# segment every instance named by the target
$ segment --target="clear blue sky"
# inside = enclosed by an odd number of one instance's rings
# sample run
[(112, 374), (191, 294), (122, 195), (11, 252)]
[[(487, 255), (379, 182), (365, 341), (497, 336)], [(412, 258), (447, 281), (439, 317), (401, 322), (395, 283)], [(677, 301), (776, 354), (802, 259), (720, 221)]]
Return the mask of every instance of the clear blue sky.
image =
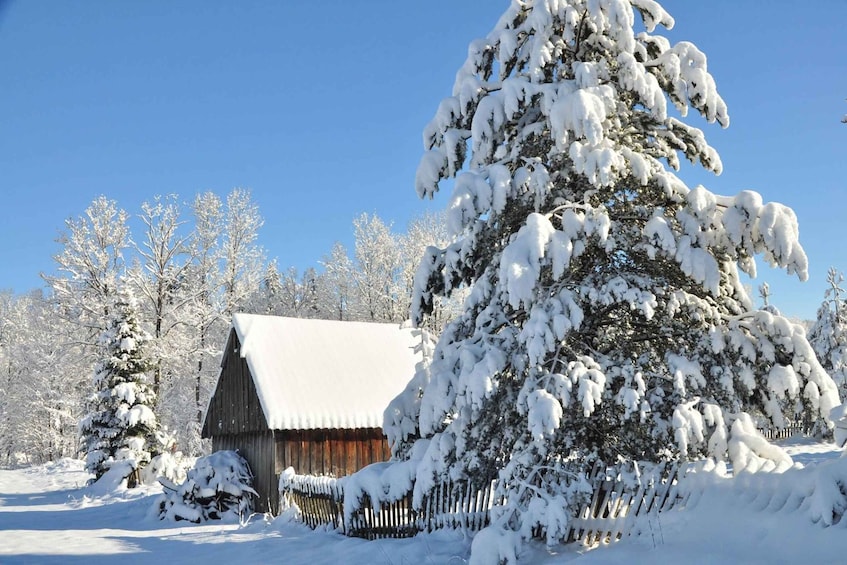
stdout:
[[(131, 2), (35, 0), (0, 2), (0, 287), (22, 292), (42, 286), (38, 272), (52, 272), (59, 247), (54, 241), (66, 218), (79, 216), (95, 196), (104, 194), (132, 214), (156, 194), (176, 193), (188, 200), (198, 191), (213, 190), (223, 195), (236, 186), (250, 188), (265, 220), (259, 243), (283, 266), (314, 267), (336, 241), (351, 245), (353, 217), (373, 211), (402, 229), (412, 216), (446, 205), (446, 194), (427, 204), (414, 195), (414, 175), (422, 149), (421, 132), (442, 98), (448, 95), (471, 40), (487, 34), (507, 5), (507, 1), (431, 0), (424, 2), (355, 1), (162, 1)], [(750, 188), (794, 208), (800, 220), (801, 240), (810, 258), (810, 282), (803, 284), (760, 263), (759, 280), (771, 284), (774, 303), (789, 315), (811, 318), (822, 298), (828, 266), (847, 270), (844, 217), (847, 213), (847, 126), (839, 123), (847, 108), (847, 1), (821, 0), (807, 4), (792, 1), (668, 0), (661, 3), (678, 21), (668, 38), (692, 41), (705, 52), (733, 122), (728, 130), (705, 125), (707, 137), (723, 157), (724, 173), (720, 178), (686, 168), (681, 175), (691, 186), (700, 183), (723, 195)]]

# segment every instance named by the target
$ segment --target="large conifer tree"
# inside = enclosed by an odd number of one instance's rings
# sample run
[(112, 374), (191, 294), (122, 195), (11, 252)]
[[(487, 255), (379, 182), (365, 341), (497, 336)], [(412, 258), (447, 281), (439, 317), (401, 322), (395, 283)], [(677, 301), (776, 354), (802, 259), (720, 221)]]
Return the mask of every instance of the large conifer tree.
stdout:
[(90, 412), (80, 423), (82, 451), (86, 454), (86, 467), (98, 480), (116, 461), (128, 461), (135, 470), (144, 466), (160, 450), (157, 435), (159, 425), (154, 411), (156, 396), (149, 382), (150, 360), (146, 357), (144, 349), (151, 337), (139, 327), (136, 302), (130, 294), (124, 291), (111, 310), (111, 317), (100, 339), (106, 355), (95, 367), (93, 382), (96, 391), (90, 399)]
[(412, 314), (420, 324), (437, 297), (464, 285), (473, 285), (462, 316), (444, 330), (430, 367), (395, 405), (407, 413), (387, 414), (387, 431), (401, 456), (418, 458), (418, 493), (444, 476), (481, 482), (497, 476), (508, 504), (495, 522), (526, 534), (539, 523), (555, 538), (580, 494), (573, 468), (629, 460), (657, 460), (711, 456), (748, 468), (784, 464), (787, 457), (757, 437), (754, 421), (777, 426), (799, 417), (825, 420), (838, 399), (834, 384), (818, 363), (801, 329), (783, 318), (754, 308), (739, 279), (739, 269), (755, 277), (755, 254), (805, 280), (807, 265), (793, 211), (747, 190), (734, 197), (716, 196), (701, 186), (691, 189), (675, 173), (679, 155), (718, 174), (722, 163), (700, 130), (674, 117), (695, 110), (708, 121), (729, 125), (727, 110), (708, 71), (704, 54), (687, 41), (674, 45), (653, 31), (657, 24), (670, 28), (674, 20), (652, 0), (515, 0), (486, 38), (473, 42), (450, 97), (443, 100), (423, 136), (426, 148), (415, 181), (420, 197), (433, 197), (443, 179), (455, 177), (448, 221), (457, 239), (445, 249), (429, 248), (418, 273)]

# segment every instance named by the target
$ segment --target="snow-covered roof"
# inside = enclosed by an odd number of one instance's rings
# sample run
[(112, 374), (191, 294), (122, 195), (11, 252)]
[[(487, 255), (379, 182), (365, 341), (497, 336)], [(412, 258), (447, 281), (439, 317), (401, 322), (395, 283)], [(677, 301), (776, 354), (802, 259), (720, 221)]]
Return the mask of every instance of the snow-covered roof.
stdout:
[(382, 428), (383, 413), (390, 400), (402, 391), (415, 372), (415, 365), (420, 359), (420, 331), (391, 324), (301, 319), (238, 313), (233, 316), (233, 327), (241, 344), (240, 356), (247, 361), (269, 428), (277, 430), (351, 428)]

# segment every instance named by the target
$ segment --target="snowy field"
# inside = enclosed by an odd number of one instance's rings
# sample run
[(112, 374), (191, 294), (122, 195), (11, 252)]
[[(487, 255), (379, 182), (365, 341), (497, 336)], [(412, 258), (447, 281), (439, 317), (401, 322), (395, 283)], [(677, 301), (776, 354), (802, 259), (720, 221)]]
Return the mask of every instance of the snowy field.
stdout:
[[(193, 563), (394, 564), (466, 564), (471, 542), (460, 532), (441, 532), (408, 540), (367, 541), (351, 539), (331, 531), (313, 531), (283, 517), (269, 522), (258, 516), (245, 525), (227, 524), (195, 525), (160, 521), (149, 514), (161, 489), (151, 487), (102, 493), (83, 486), (88, 478), (81, 461), (65, 460), (47, 465), (0, 471), (0, 563), (94, 564), (101, 563)], [(828, 507), (839, 494), (826, 494), (847, 472), (847, 461), (834, 446), (801, 440), (783, 444), (803, 469), (792, 469), (782, 475), (750, 476), (740, 479), (709, 479), (701, 497), (685, 509), (672, 511), (638, 525), (641, 534), (612, 545), (589, 550), (579, 545), (561, 546), (549, 550), (541, 544), (530, 544), (520, 557), (520, 563), (545, 565), (575, 561), (588, 564), (623, 563), (843, 563), (847, 554), (847, 537), (842, 524), (827, 528), (814, 522), (817, 510)]]

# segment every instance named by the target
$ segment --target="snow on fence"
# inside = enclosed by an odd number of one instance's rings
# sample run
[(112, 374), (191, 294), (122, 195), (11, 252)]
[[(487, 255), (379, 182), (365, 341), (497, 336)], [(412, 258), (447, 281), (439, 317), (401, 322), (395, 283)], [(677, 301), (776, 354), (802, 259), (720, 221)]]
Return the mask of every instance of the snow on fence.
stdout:
[(781, 428), (771, 427), (758, 427), (758, 431), (768, 440), (774, 440), (787, 439), (797, 435), (803, 435), (805, 436), (814, 435), (814, 429), (809, 423), (799, 422), (792, 422)]
[[(375, 508), (370, 496), (364, 492), (357, 507), (345, 520), (343, 479), (290, 475), (282, 479), (280, 498), (288, 504), (297, 504), (303, 522), (313, 528), (324, 525), (342, 530), (346, 535), (368, 539), (412, 537), (418, 533), (442, 529), (465, 529), (477, 532), (489, 524), (491, 509), (505, 502), (495, 496), (496, 482), (492, 482), (481, 488), (474, 488), (468, 484), (447, 482), (437, 485), (423, 503), (419, 511), (412, 507), (412, 491), (392, 502), (382, 502)], [(641, 479), (637, 485), (624, 480), (614, 468), (596, 467), (588, 477), (593, 489), (592, 497), (573, 520), (564, 541), (571, 542), (580, 541), (589, 545), (614, 542), (630, 532), (637, 517), (669, 509), (679, 500), (676, 487), (680, 468), (678, 463), (639, 468)], [(536, 537), (545, 537), (541, 529), (535, 532)]]
[(300, 519), (313, 529), (321, 525), (328, 525), (339, 529), (343, 528), (343, 493), (340, 482), (336, 478), (305, 475), (289, 475), (284, 479), (288, 482), (285, 490), (280, 490), (280, 500), (284, 500), (283, 507), (294, 505), (300, 510)]

